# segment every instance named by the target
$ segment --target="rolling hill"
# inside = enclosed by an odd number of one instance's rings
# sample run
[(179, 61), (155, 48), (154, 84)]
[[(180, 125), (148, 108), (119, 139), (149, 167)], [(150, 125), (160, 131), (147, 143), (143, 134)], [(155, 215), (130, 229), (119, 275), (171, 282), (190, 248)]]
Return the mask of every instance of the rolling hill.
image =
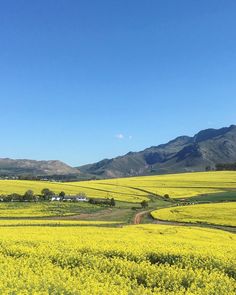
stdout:
[(151, 147), (139, 152), (130, 152), (125, 155), (110, 159), (105, 159), (96, 163), (86, 165), (79, 167), (72, 167), (60, 161), (55, 160), (47, 161), (40, 161), (24, 159), (18, 159), (0, 158), (0, 176), (20, 176), (24, 175), (39, 176), (53, 176), (57, 175), (64, 176), (73, 176), (73, 179), (78, 180), (110, 178), (117, 178), (121, 177), (149, 175), (172, 173), (204, 171), (206, 166), (214, 168), (216, 164), (223, 163), (229, 163), (236, 162), (236, 125), (230, 125), (232, 126), (219, 129), (208, 129), (201, 131), (192, 137), (188, 136), (181, 136), (165, 144)]
[(77, 169), (73, 168), (66, 164), (60, 161), (55, 160), (47, 161), (40, 161), (24, 159), (17, 159), (1, 158), (0, 161), (0, 175), (12, 175), (16, 176), (23, 175), (31, 175), (35, 176), (40, 175), (40, 176), (61, 175), (71, 175), (75, 174), (76, 175), (80, 173), (81, 172)]
[(216, 194), (217, 201), (227, 200), (234, 201), (236, 198), (236, 186), (235, 182), (236, 176), (236, 171), (216, 171), (212, 172), (208, 172), (188, 173), (148, 176), (113, 179), (100, 180), (90, 181), (66, 182), (35, 181), (23, 180), (0, 180), (0, 197), (14, 193), (23, 194), (28, 190), (33, 190), (35, 194), (40, 194), (43, 188), (47, 188), (57, 193), (63, 191), (68, 195), (74, 195), (84, 193), (90, 198), (114, 198), (119, 201), (136, 203), (143, 200), (147, 200), (152, 196), (163, 196), (167, 193), (171, 199), (182, 199), (191, 198), (191, 201), (196, 198), (200, 201), (214, 201), (215, 197), (212, 195)]

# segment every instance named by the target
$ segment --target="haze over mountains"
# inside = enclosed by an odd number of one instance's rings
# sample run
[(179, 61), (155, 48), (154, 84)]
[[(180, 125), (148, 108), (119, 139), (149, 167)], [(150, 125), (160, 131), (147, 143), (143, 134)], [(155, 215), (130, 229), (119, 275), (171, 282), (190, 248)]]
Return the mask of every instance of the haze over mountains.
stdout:
[(201, 131), (192, 137), (188, 136), (181, 136), (165, 144), (151, 147), (139, 152), (129, 152), (128, 154), (111, 159), (105, 159), (96, 163), (82, 166), (77, 168), (72, 167), (60, 161), (44, 161), (24, 160), (0, 159), (0, 175), (15, 175), (30, 174), (35, 176), (64, 175), (74, 175), (79, 178), (105, 178), (122, 177), (143, 175), (198, 171), (204, 171), (207, 165), (214, 168), (216, 164), (223, 163), (229, 163), (236, 162), (236, 125), (230, 125), (232, 126), (219, 129), (208, 129)]

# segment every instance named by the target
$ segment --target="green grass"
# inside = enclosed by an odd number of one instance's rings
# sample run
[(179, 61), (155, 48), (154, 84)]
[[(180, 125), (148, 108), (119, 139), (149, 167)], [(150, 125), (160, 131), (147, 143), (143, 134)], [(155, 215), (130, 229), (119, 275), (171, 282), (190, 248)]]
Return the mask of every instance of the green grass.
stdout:
[(209, 194), (193, 197), (189, 198), (188, 201), (199, 202), (219, 202), (232, 201), (236, 201), (236, 190), (231, 190), (233, 191), (229, 191), (221, 193)]
[(100, 222), (100, 221), (104, 222), (108, 221), (108, 222), (125, 223), (127, 224), (132, 223), (134, 216), (136, 213), (137, 212), (129, 208), (123, 209), (112, 208), (110, 209), (106, 209), (100, 212), (100, 214), (96, 215), (91, 214), (83, 218), (84, 221), (96, 221)]
[[(116, 207), (113, 208), (96, 205), (92, 205), (88, 203), (82, 203), (49, 202), (0, 202), (0, 219), (31, 219), (50, 218), (54, 217), (73, 218), (74, 215), (77, 218), (86, 221), (112, 222), (121, 223), (126, 223), (128, 224), (133, 223), (134, 215), (138, 212), (143, 210), (139, 203), (132, 203), (116, 201)], [(172, 204), (162, 200), (163, 199), (156, 199), (149, 203), (148, 209), (162, 208), (168, 206)]]

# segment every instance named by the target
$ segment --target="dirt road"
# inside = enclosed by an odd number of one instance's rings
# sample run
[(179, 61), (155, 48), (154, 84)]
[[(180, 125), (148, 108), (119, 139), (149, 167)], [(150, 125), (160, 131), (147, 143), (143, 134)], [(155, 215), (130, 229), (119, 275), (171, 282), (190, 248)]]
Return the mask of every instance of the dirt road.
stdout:
[[(157, 219), (152, 221), (153, 224), (166, 225), (179, 226), (196, 227), (200, 227), (218, 229), (231, 232), (234, 233), (236, 233), (236, 227), (230, 226), (217, 225), (202, 223), (195, 223), (181, 222), (173, 221), (157, 220)], [(134, 222), (132, 222), (136, 225), (141, 223), (142, 217), (146, 214), (147, 214), (152, 210), (148, 210), (146, 211), (138, 212), (134, 217)]]
[(141, 223), (141, 220), (144, 215), (150, 212), (150, 210), (146, 210), (148, 211), (144, 211), (137, 213), (134, 217), (134, 222), (132, 223), (136, 224), (136, 225)]

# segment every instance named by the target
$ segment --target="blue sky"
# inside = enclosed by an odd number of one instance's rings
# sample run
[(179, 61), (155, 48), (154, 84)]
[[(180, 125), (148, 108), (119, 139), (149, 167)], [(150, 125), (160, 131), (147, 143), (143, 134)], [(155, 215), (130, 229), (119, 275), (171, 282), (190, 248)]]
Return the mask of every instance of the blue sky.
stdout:
[(22, 0), (1, 0), (0, 5), (0, 106), (1, 142), (0, 157), (43, 159), (59, 159), (73, 165), (80, 165), (138, 150), (165, 142), (179, 135), (192, 135), (204, 128), (217, 128), (236, 123), (236, 2), (232, 0), (150, 0), (146, 1), (134, 0), (42, 0), (38, 1)]

